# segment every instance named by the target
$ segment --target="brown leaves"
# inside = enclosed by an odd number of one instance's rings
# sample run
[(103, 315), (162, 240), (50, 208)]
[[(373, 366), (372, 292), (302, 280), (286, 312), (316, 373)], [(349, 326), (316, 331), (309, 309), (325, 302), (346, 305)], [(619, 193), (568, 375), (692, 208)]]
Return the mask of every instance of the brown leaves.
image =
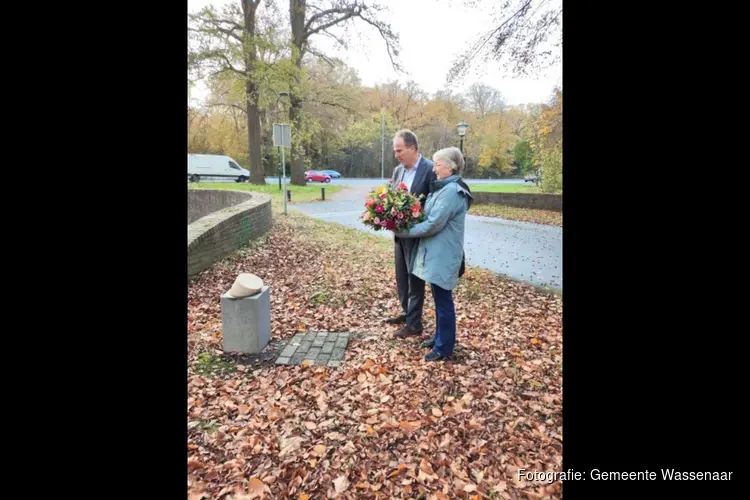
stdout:
[[(245, 488), (235, 497), (321, 499), (337, 496), (349, 498), (491, 498), (526, 498), (529, 491), (546, 498), (560, 498), (561, 489), (536, 489), (513, 480), (519, 464), (532, 471), (562, 466), (561, 361), (561, 298), (538, 293), (532, 288), (470, 268), (454, 293), (458, 323), (457, 363), (426, 364), (418, 341), (391, 341), (392, 327), (380, 323), (383, 316), (398, 309), (393, 268), (372, 266), (368, 254), (392, 251), (392, 242), (368, 242), (365, 249), (347, 233), (326, 225), (324, 241), (316, 223), (291, 215), (278, 223), (266, 245), (214, 268), (189, 284), (188, 453), (188, 495), (223, 500), (240, 484)], [(259, 273), (272, 287), (272, 342), (291, 337), (302, 323), (311, 331), (356, 331), (347, 349), (345, 365), (336, 369), (321, 367), (281, 367), (221, 356), (220, 296), (240, 271)], [(214, 364), (247, 366), (247, 370), (223, 373), (201, 370), (208, 355)], [(434, 306), (428, 288), (424, 316), (426, 331), (434, 330)], [(328, 302), (312, 304), (309, 297), (325, 290)]]
[(399, 422), (399, 427), (403, 432), (407, 433), (411, 433), (415, 431), (421, 427), (421, 422), (417, 421), (410, 422), (406, 421)]
[(192, 458), (187, 460), (188, 471), (196, 470), (200, 469), (204, 469), (204, 464), (199, 460), (195, 458)]

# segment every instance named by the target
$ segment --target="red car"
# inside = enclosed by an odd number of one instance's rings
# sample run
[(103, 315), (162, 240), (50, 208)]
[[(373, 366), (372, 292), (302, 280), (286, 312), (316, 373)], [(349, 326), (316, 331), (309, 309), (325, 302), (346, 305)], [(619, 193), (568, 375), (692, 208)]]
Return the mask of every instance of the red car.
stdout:
[(306, 182), (322, 182), (329, 183), (331, 180), (331, 176), (327, 174), (323, 174), (317, 171), (306, 171)]

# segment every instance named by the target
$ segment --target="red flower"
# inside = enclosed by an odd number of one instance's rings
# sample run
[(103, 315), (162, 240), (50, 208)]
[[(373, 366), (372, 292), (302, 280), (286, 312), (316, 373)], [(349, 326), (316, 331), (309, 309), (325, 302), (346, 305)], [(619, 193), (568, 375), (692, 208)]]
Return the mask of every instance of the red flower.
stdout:
[(387, 193), (384, 192), (379, 195), (380, 198), (384, 200), (385, 199), (387, 198)]
[(376, 203), (370, 198), (368, 198), (365, 203), (365, 207), (366, 205), (368, 208), (373, 206)]
[(383, 205), (378, 205), (375, 209), (376, 213), (381, 214), (384, 212), (384, 208)]
[(408, 190), (408, 186), (404, 183), (402, 182), (398, 184), (398, 189), (403, 190)]
[(395, 222), (392, 220), (387, 220), (386, 219), (385, 224), (386, 229), (390, 230), (394, 230), (396, 226)]

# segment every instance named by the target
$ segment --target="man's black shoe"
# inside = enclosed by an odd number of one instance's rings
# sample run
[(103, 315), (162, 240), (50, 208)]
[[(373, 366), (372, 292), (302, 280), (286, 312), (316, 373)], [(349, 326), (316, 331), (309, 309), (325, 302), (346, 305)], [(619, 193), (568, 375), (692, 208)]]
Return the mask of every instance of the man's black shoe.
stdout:
[(423, 342), (422, 347), (425, 348), (430, 348), (434, 347), (435, 343), (435, 337), (433, 334), (433, 336)]
[(386, 325), (387, 324), (394, 324), (392, 325), (405, 323), (406, 319), (406, 316), (402, 314), (398, 316), (389, 318), (385, 320)]
[(423, 333), (423, 329), (412, 329), (410, 326), (406, 325), (394, 333), (394, 337), (403, 339), (408, 337), (415, 336), (419, 336)]

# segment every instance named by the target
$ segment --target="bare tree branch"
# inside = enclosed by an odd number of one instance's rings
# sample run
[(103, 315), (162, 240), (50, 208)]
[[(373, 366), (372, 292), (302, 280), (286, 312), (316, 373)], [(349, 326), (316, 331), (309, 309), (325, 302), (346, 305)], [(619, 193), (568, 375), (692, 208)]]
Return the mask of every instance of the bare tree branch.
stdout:
[(321, 53), (313, 49), (308, 46), (307, 51), (311, 54), (316, 56), (326, 61), (331, 68), (335, 68), (336, 66), (335, 62), (328, 57)]
[(305, 100), (301, 100), (300, 102), (308, 103), (312, 103), (329, 106), (336, 107), (346, 110), (348, 112), (354, 113), (356, 111), (351, 107), (350, 107), (345, 104), (316, 99), (307, 99)]
[(394, 55), (398, 56), (398, 50), (392, 46), (391, 38), (395, 38), (393, 34), (389, 31), (385, 34), (383, 29), (379, 23), (362, 16), (359, 16), (362, 20), (378, 29), (382, 39), (386, 42), (386, 48), (392, 65), (395, 70), (400, 71), (402, 70), (401, 66), (395, 62)]
[(307, 30), (303, 38), (306, 40), (312, 35), (325, 30), (342, 22), (346, 20), (359, 15), (359, 12), (348, 12), (348, 13), (338, 18), (309, 30)]
[(345, 7), (341, 8), (337, 8), (329, 9), (324, 11), (322, 10), (318, 13), (311, 16), (309, 20), (305, 23), (304, 30), (307, 33), (311, 32), (312, 24), (316, 21), (332, 14), (345, 14), (350, 12), (351, 7)]
[(247, 110), (244, 108), (234, 103), (209, 103), (205, 105), (208, 107), (228, 107), (240, 110), (241, 111), (246, 114), (247, 114)]

